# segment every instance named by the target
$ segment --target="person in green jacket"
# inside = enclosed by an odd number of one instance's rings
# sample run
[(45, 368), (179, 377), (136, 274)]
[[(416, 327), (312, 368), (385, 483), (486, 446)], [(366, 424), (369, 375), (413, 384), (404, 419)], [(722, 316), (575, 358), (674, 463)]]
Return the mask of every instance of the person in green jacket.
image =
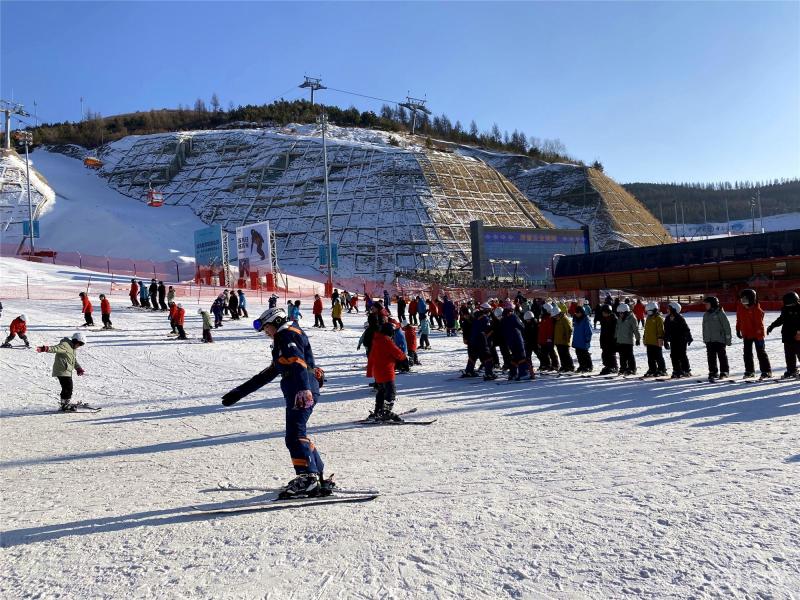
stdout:
[(202, 309), (198, 309), (198, 313), (202, 318), (202, 335), (203, 343), (213, 343), (213, 339), (211, 334), (211, 330), (213, 326), (210, 314), (208, 311)]
[(82, 332), (76, 332), (69, 338), (65, 337), (56, 346), (40, 346), (36, 348), (36, 352), (56, 354), (52, 370), (52, 376), (57, 378), (61, 386), (60, 401), (60, 410), (66, 412), (75, 412), (79, 405), (71, 402), (73, 387), (72, 374), (73, 370), (80, 376), (84, 375), (84, 370), (77, 361), (76, 350), (86, 344), (85, 337)]
[[(706, 311), (703, 316), (702, 328), (703, 334), (703, 340), (706, 345), (709, 371), (709, 381), (726, 378), (729, 374), (729, 365), (726, 351), (726, 347), (731, 345), (732, 341), (731, 327), (728, 318), (720, 304), (718, 298), (714, 296), (707, 296), (704, 301)], [(719, 368), (716, 364), (719, 360)]]

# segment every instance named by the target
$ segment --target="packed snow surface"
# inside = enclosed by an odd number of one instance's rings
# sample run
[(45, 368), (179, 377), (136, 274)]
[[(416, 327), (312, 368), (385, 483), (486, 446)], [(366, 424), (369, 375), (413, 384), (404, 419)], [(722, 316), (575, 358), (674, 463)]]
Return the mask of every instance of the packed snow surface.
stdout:
[[(200, 344), (200, 318), (187, 300), (187, 343), (169, 339), (166, 315), (127, 308), (125, 296), (113, 296), (115, 331), (88, 330), (88, 345), (77, 352), (87, 375), (75, 379), (75, 398), (103, 408), (98, 414), (57, 414), (58, 383), (49, 376), (53, 357), (22, 349), (0, 350), (2, 397), (0, 595), (4, 598), (641, 598), (795, 598), (800, 587), (800, 516), (798, 498), (800, 384), (796, 383), (715, 384), (567, 378), (499, 385), (455, 378), (466, 359), (462, 340), (433, 332), (430, 351), (420, 351), (423, 366), (398, 377), (398, 410), (419, 407), (418, 418), (438, 418), (430, 427), (359, 427), (352, 422), (365, 416), (374, 401), (364, 375), (365, 357), (356, 347), (364, 316), (344, 314), (345, 332), (311, 329), (308, 309), (302, 322), (328, 379), (311, 420), (311, 435), (343, 490), (380, 490), (380, 498), (368, 504), (327, 506), (225, 516), (197, 515), (192, 507), (264, 500), (270, 493), (219, 488), (221, 482), (236, 488), (278, 488), (293, 476), (283, 440), (284, 402), (276, 382), (227, 409), (220, 405), (220, 395), (267, 366), (270, 343), (250, 330), (249, 321), (226, 321), (212, 345)], [(76, 301), (4, 301), (3, 324), (24, 310), (32, 344), (53, 344), (82, 322)], [(774, 333), (766, 344), (777, 374), (783, 371), (782, 349)], [(697, 341), (689, 348), (695, 374), (705, 374), (703, 347)], [(730, 348), (734, 378), (742, 375), (741, 342)], [(700, 339), (700, 315), (688, 315), (696, 339)], [(7, 274), (22, 265), (4, 261)], [(251, 319), (261, 309), (250, 303)], [(642, 368), (643, 349), (635, 349)]]
[(756, 217), (754, 223), (752, 219), (734, 220), (729, 223), (715, 223), (683, 224), (665, 223), (665, 227), (669, 230), (671, 235), (689, 238), (700, 239), (707, 237), (722, 237), (727, 235), (729, 231), (733, 234), (745, 234), (752, 233), (755, 225), (755, 233), (761, 233), (763, 220), (763, 232), (767, 232), (800, 229), (800, 212), (765, 216), (762, 220)]

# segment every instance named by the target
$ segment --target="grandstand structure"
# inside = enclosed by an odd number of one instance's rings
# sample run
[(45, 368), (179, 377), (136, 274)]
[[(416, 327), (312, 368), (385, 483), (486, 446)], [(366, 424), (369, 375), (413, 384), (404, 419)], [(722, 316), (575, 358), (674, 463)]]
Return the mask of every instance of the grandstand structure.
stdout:
[[(18, 239), (22, 236), (23, 223), (27, 223), (29, 219), (29, 208), (25, 160), (19, 156), (14, 149), (0, 150), (0, 236)], [(36, 220), (43, 212), (49, 208), (48, 204), (54, 201), (55, 193), (42, 176), (31, 166), (31, 202), (33, 206), (33, 216)]]

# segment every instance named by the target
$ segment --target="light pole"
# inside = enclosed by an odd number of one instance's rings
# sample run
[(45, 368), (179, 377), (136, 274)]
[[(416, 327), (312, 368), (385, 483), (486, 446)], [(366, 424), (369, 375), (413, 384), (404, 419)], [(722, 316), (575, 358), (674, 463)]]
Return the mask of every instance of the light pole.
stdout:
[(324, 188), (326, 211), (326, 227), (327, 249), (328, 277), (325, 292), (325, 297), (331, 297), (333, 289), (332, 272), (333, 267), (332, 262), (331, 225), (328, 177), (327, 149), (326, 142), (326, 132), (327, 118), (323, 109), (320, 119), (322, 127), (322, 133), (324, 180)]
[(34, 229), (33, 210), (31, 190), (29, 164), (29, 145), (32, 144), (32, 133), (28, 131), (19, 131), (14, 134), (18, 140), (24, 143), (25, 149), (26, 170), (27, 190), (29, 210), (29, 231), (30, 255), (33, 256), (34, 252)]

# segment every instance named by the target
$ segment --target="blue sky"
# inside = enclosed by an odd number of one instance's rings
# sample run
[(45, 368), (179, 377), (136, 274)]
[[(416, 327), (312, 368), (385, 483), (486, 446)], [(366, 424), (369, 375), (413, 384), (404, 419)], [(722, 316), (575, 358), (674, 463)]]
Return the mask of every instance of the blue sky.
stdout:
[[(86, 106), (104, 115), (188, 104), (217, 92), (224, 105), (268, 102), (281, 94), (292, 100), (304, 93), (294, 87), (305, 74), (320, 75), (329, 86), (390, 99), (427, 95), (431, 109), (467, 124), (473, 117), (481, 128), (521, 129), (529, 135), (561, 139), (571, 155), (587, 161), (602, 160), (609, 174), (621, 181), (664, 181), (755, 180), (800, 176), (800, 2), (620, 3), (455, 2), (433, 3), (89, 2), (23, 2), (3, 0), (0, 4), (0, 94), (37, 108), (45, 121), (78, 120), (82, 95)], [(378, 109), (381, 103), (327, 91), (320, 97), (332, 104)]]

